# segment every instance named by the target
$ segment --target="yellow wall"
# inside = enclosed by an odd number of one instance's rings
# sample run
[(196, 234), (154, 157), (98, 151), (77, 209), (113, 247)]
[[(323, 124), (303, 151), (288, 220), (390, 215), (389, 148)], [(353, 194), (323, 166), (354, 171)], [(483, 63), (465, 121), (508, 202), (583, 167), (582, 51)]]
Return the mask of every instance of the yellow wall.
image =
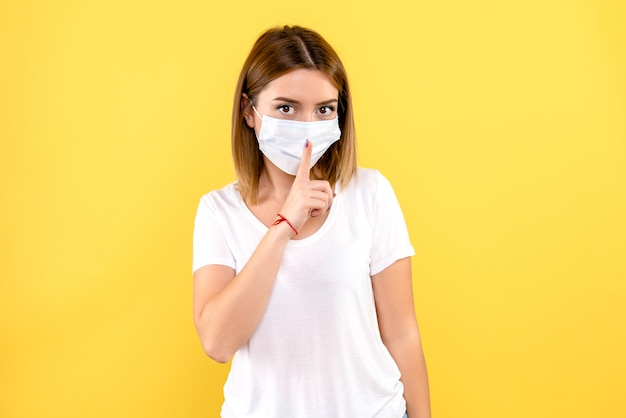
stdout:
[(625, 417), (626, 369), (626, 9), (622, 0), (438, 1), (224, 2), (216, 6), (209, 1), (4, 1), (0, 6), (0, 416), (4, 418), (75, 417), (217, 417), (227, 368), (204, 357), (193, 328), (191, 312), (191, 238), (193, 218), (199, 196), (234, 179), (229, 154), (229, 116), (236, 75), (255, 37), (273, 24), (298, 23), (316, 28), (338, 49), (350, 73), (354, 91), (361, 165), (377, 167), (392, 181), (403, 206), (418, 255), (413, 259), (417, 306), (431, 377), (433, 406), (436, 418)]

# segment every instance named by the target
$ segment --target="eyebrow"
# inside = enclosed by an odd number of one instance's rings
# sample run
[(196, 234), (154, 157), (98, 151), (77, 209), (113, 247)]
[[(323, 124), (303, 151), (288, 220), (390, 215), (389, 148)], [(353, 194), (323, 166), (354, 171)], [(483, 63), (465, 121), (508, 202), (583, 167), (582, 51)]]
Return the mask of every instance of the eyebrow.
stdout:
[[(286, 102), (288, 103), (300, 105), (301, 104), (299, 101), (292, 99), (284, 97), (277, 97), (273, 99), (273, 101), (277, 101)], [(321, 105), (326, 105), (334, 103), (336, 103), (339, 101), (336, 99), (330, 99), (317, 103), (316, 106)]]

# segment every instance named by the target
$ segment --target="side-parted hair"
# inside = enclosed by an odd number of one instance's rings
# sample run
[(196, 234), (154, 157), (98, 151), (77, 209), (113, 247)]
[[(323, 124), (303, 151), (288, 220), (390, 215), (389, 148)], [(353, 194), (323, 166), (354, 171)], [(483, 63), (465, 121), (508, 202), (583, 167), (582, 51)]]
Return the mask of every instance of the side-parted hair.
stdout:
[(239, 77), (235, 93), (233, 109), (231, 141), (234, 164), (238, 180), (238, 188), (244, 200), (253, 203), (257, 202), (259, 180), (264, 164), (263, 156), (259, 148), (254, 129), (247, 125), (244, 115), (245, 107), (256, 103), (256, 98), (269, 82), (289, 72), (298, 69), (309, 69), (318, 70), (327, 75), (338, 92), (338, 115), (341, 138), (327, 150), (314, 167), (314, 171), (322, 179), (329, 181), (332, 188), (336, 184), (345, 187), (357, 172), (355, 132), (351, 96), (346, 72), (336, 52), (319, 34), (312, 30), (298, 26), (285, 26), (269, 29), (258, 38), (244, 64)]

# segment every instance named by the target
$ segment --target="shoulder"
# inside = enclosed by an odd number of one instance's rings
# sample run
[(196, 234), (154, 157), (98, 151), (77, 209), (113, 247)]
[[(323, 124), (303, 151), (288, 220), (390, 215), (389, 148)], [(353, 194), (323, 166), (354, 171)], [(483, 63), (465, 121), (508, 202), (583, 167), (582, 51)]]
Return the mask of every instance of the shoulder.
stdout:
[(351, 190), (357, 192), (358, 194), (375, 195), (379, 192), (381, 188), (391, 188), (391, 185), (384, 175), (376, 169), (359, 167), (355, 175), (346, 189), (346, 191)]
[(203, 195), (200, 199), (199, 206), (199, 210), (206, 210), (215, 213), (227, 213), (235, 208), (239, 206), (240, 195), (235, 182), (233, 182), (221, 188), (209, 192)]
[(392, 197), (394, 197), (394, 193), (390, 183), (378, 170), (369, 168), (363, 168), (359, 167), (356, 174), (347, 186), (339, 191), (347, 203), (352, 206), (361, 207), (369, 213), (370, 213), (378, 206), (388, 201)]
[(237, 196), (238, 192), (236, 187), (237, 183), (236, 182), (232, 182), (219, 189), (213, 190), (205, 194), (200, 198), (201, 202), (220, 201), (229, 201), (234, 200)]

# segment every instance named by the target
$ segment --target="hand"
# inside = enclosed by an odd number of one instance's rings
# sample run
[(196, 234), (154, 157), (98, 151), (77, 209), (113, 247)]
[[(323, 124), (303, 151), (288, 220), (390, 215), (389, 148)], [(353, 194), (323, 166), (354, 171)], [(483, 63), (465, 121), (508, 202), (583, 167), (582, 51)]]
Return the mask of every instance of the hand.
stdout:
[(307, 139), (304, 149), (301, 161), (291, 189), (283, 206), (280, 213), (289, 220), (299, 232), (310, 217), (315, 217), (329, 210), (334, 196), (333, 192), (328, 181), (322, 180), (310, 180), (310, 164), (313, 145)]

